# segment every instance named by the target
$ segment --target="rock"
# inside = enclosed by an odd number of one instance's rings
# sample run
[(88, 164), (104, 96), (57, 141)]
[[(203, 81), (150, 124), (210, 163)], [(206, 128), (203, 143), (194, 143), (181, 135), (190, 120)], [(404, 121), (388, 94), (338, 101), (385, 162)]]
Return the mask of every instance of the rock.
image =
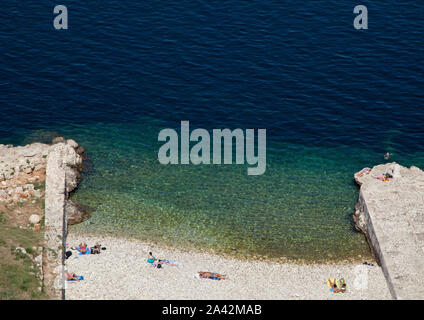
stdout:
[(356, 230), (365, 234), (367, 233), (365, 218), (363, 212), (361, 209), (359, 202), (355, 205), (355, 210), (353, 216), (354, 225)]
[(82, 178), (82, 177), (79, 171), (73, 168), (68, 168), (70, 167), (66, 168), (66, 189), (68, 193), (69, 193), (75, 189), (76, 189), (78, 185)]
[(77, 142), (72, 139), (68, 139), (66, 142), (68, 145), (75, 149), (77, 149), (79, 145), (78, 144)]
[(8, 196), (7, 192), (3, 190), (0, 190), (0, 199), (6, 199)]
[[(20, 196), (24, 198), (28, 198), (30, 195), (29, 191), (25, 191), (21, 193), (19, 193), (19, 197)], [(22, 199), (25, 200), (27, 199)]]
[(26, 255), (27, 253), (25, 249), (21, 247), (17, 247), (15, 250), (16, 253), (18, 253), (18, 252)]
[(421, 173), (422, 172), (421, 169), (415, 166), (411, 166), (410, 168), (411, 172), (416, 172)]
[(45, 165), (44, 163), (40, 164), (42, 163), (38, 164), (34, 166), (34, 170), (38, 171), (44, 169), (45, 169)]
[(29, 221), (30, 223), (35, 224), (39, 223), (41, 219), (39, 215), (35, 214), (34, 214), (29, 217)]
[(39, 198), (43, 197), (42, 196), (42, 194), (41, 190), (34, 190), (34, 197)]
[(23, 184), (23, 189), (26, 190), (30, 191), (34, 191), (34, 185), (32, 184), (25, 184), (24, 186)]
[(79, 146), (76, 150), (77, 154), (81, 155), (85, 153), (85, 149), (81, 146)]
[(68, 225), (71, 225), (79, 223), (83, 221), (87, 218), (88, 214), (88, 212), (77, 203), (71, 200), (67, 200), (66, 202), (65, 209), (67, 220)]
[(24, 192), (24, 191), (23, 187), (19, 186), (18, 188), (17, 186), (14, 192), (15, 193), (20, 194)]
[(37, 265), (41, 265), (42, 263), (42, 254), (38, 255), (38, 256), (34, 258), (34, 260)]
[(52, 144), (63, 143), (67, 141), (63, 138), (65, 137), (57, 137), (52, 140)]

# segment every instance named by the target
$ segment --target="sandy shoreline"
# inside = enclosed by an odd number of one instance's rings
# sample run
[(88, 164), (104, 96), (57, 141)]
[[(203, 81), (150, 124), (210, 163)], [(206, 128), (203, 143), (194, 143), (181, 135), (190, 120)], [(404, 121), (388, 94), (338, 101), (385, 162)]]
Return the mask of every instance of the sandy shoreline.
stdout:
[[(346, 299), (391, 299), (384, 276), (380, 267), (349, 263), (345, 264), (323, 264), (303, 265), (239, 260), (206, 253), (190, 252), (167, 248), (135, 240), (107, 237), (95, 237), (79, 234), (69, 234), (67, 240), (69, 247), (76, 246), (81, 242), (85, 242), (92, 247), (97, 240), (108, 249), (97, 255), (79, 255), (74, 250), (72, 256), (66, 260), (66, 266), (69, 271), (84, 276), (85, 280), (75, 283), (68, 283), (66, 291), (66, 299), (72, 300), (89, 299), (224, 299), (325, 299), (333, 300)], [(177, 267), (165, 266), (161, 269), (154, 268), (146, 262), (147, 254), (150, 250), (158, 258), (164, 258), (181, 262), (183, 266)], [(348, 286), (347, 292), (335, 294), (330, 292), (326, 283), (327, 278), (344, 278)], [(194, 274), (199, 271), (210, 271), (227, 275), (228, 280), (194, 279)], [(358, 265), (368, 276), (367, 287), (362, 289), (355, 285), (358, 281)]]

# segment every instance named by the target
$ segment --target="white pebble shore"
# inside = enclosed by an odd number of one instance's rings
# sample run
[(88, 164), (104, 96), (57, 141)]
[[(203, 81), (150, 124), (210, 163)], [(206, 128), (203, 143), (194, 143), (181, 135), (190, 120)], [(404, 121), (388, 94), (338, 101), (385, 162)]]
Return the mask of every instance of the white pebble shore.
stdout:
[[(364, 266), (368, 277), (367, 288), (358, 288), (354, 284), (359, 282), (356, 267), (361, 264), (318, 264), (304, 265), (238, 260), (207, 253), (181, 251), (158, 246), (135, 240), (107, 237), (93, 237), (85, 235), (69, 234), (67, 240), (69, 247), (75, 246), (84, 241), (91, 247), (98, 241), (107, 249), (96, 255), (79, 255), (74, 250), (72, 256), (66, 260), (67, 271), (84, 276), (85, 280), (78, 282), (67, 282), (66, 293), (66, 300), (117, 299), (178, 299), (215, 299), (219, 300), (230, 299), (262, 300), (267, 299), (294, 299), (298, 300), (311, 299), (339, 300), (344, 299), (392, 299), (380, 266)], [(165, 266), (161, 269), (153, 268), (146, 260), (148, 251), (152, 251), (155, 257), (182, 262), (182, 267)], [(348, 288), (346, 293), (331, 293), (326, 283), (326, 278), (345, 278)], [(209, 271), (227, 275), (227, 280), (196, 279), (193, 275), (199, 271)]]

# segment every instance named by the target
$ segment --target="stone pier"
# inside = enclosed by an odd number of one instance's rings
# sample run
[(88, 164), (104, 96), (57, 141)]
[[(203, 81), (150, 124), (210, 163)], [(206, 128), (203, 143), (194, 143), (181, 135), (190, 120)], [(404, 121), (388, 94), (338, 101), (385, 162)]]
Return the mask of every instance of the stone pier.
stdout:
[(82, 159), (70, 145), (65, 143), (59, 143), (51, 146), (47, 159), (45, 197), (45, 231), (44, 235), (45, 245), (44, 260), (43, 264), (45, 271), (45, 275), (44, 280), (46, 289), (48, 289), (52, 298), (61, 299), (65, 299), (64, 259), (64, 251), (67, 232), (67, 217), (65, 207), (67, 203), (68, 193), (76, 187), (77, 183), (76, 178), (76, 169), (82, 164)]
[[(355, 180), (360, 186), (359, 198), (354, 217), (356, 227), (365, 234), (377, 260), (383, 269), (390, 291), (394, 299), (424, 299), (424, 172), (416, 167), (406, 168), (394, 163), (375, 166), (371, 171), (360, 176), (355, 175)], [(394, 177), (388, 183), (375, 178), (387, 173)]]

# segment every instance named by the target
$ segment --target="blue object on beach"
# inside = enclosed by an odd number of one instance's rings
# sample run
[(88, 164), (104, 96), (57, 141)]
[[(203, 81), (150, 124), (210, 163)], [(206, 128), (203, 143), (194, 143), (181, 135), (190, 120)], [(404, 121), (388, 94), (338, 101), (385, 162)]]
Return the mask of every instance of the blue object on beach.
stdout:
[(84, 253), (80, 252), (79, 251), (79, 255), (86, 255), (91, 254), (91, 251), (89, 250)]
[[(79, 281), (84, 280), (84, 277), (82, 276), (78, 276), (77, 278)], [(77, 281), (74, 279), (70, 279), (72, 280), (66, 280), (69, 281)]]

